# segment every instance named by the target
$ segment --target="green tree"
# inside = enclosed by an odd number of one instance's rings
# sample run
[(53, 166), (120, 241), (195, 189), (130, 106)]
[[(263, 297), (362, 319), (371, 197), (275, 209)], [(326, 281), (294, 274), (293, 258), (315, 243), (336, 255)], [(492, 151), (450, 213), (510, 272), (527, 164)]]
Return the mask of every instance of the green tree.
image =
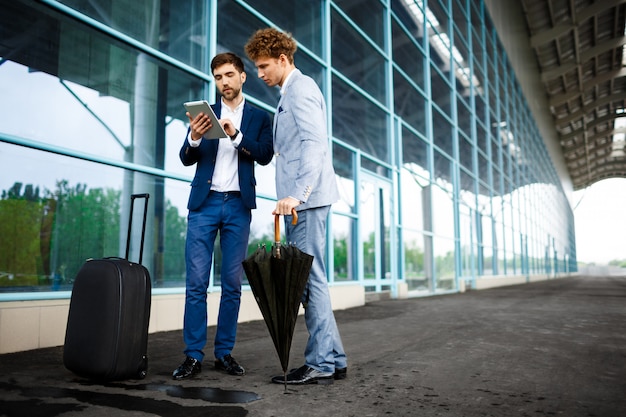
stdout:
[(179, 215), (178, 209), (172, 205), (170, 200), (167, 200), (165, 218), (164, 254), (163, 281), (182, 281), (184, 284), (185, 276), (185, 244), (187, 224), (186, 217)]
[(38, 284), (38, 277), (42, 270), (42, 260), (40, 244), (40, 233), (44, 203), (39, 196), (39, 189), (29, 185), (24, 188), (22, 183), (15, 183), (9, 190), (3, 191), (0, 201), (0, 287), (33, 286)]
[(346, 280), (347, 276), (348, 264), (347, 266), (348, 258), (348, 238), (346, 234), (334, 238), (333, 243), (334, 251), (334, 266), (335, 280)]
[(56, 211), (51, 248), (51, 267), (54, 278), (62, 283), (71, 283), (80, 268), (87, 259), (119, 255), (120, 219), (120, 191), (111, 189), (92, 189), (88, 191), (86, 185), (78, 184), (72, 187), (64, 180), (57, 183), (57, 189), (54, 195), (56, 199)]

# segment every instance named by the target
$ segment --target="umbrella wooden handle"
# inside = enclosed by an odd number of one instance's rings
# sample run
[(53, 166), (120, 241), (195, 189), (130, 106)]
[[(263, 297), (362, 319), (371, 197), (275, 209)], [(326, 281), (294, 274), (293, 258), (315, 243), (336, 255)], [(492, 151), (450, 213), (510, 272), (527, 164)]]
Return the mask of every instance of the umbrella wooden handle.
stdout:
[[(280, 230), (279, 219), (280, 215), (276, 213), (275, 218), (275, 242), (280, 242)], [(293, 207), (291, 211), (292, 219), (292, 225), (293, 225), (297, 224), (298, 218), (297, 211)]]

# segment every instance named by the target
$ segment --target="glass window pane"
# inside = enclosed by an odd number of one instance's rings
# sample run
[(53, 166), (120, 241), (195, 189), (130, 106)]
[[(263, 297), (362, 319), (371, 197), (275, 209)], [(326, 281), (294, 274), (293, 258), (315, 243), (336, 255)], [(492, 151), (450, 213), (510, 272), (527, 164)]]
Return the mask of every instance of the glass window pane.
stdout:
[(403, 231), (404, 257), (404, 268), (405, 278), (409, 291), (429, 291), (430, 285), (426, 271), (425, 258), (425, 240), (424, 235), (418, 232), (410, 231)]
[(475, 207), (476, 203), (475, 185), (475, 180), (473, 176), (467, 171), (463, 169), (460, 169), (460, 182), (459, 186), (460, 190), (460, 197), (463, 202), (469, 207)]
[(425, 178), (429, 178), (428, 149), (428, 145), (426, 142), (406, 128), (402, 128), (402, 142), (403, 162), (404, 166), (409, 168), (413, 172), (418, 173)]
[(424, 13), (418, 4), (418, 3), (411, 0), (391, 0), (391, 7), (395, 18), (397, 18), (407, 29), (419, 45), (422, 43), (423, 35), (423, 29)]
[[(122, 45), (113, 44), (99, 33), (69, 23), (63, 26), (60, 44), (52, 47), (34, 32), (32, 37), (24, 36), (25, 48), (31, 51), (30, 55), (9, 54), (14, 61), (7, 61), (0, 68), (3, 96), (0, 102), (0, 110), (4, 116), (3, 132), (17, 137), (26, 135), (28, 139), (73, 151), (83, 152), (98, 158), (110, 158), (184, 174), (192, 174), (179, 161), (178, 152), (186, 134), (188, 122), (182, 102), (204, 98), (207, 83), (171, 67), (167, 67)], [(55, 66), (42, 65), (31, 58), (44, 53), (56, 62)], [(49, 111), (32, 113), (22, 111), (32, 106), (31, 97), (38, 97), (39, 105)], [(81, 51), (80, 59), (74, 59), (76, 52), (64, 46), (66, 40)], [(18, 32), (5, 32), (9, 37), (18, 36)]]
[(455, 253), (454, 240), (450, 239), (446, 239), (438, 237), (433, 237), (433, 250), (435, 261), (436, 285), (436, 290), (453, 290), (456, 288), (455, 273)]
[[(424, 79), (424, 65), (425, 57), (422, 51), (417, 45), (416, 41), (412, 40), (400, 27), (394, 20), (392, 23), (392, 36), (393, 58), (395, 64), (399, 66), (404, 73), (420, 88), (425, 92)], [(394, 93), (402, 92), (402, 86), (394, 84), (395, 88)], [(401, 77), (398, 74), (394, 74), (394, 79), (399, 81)]]
[(472, 114), (469, 108), (466, 104), (466, 102), (457, 96), (457, 126), (467, 137), (471, 137), (472, 131)]
[(350, 213), (356, 212), (355, 195), (355, 181), (354, 177), (355, 171), (355, 157), (354, 152), (333, 142), (333, 164), (337, 178), (337, 183), (339, 187), (340, 196), (340, 200), (333, 205), (333, 211), (342, 211)]
[(489, 140), (489, 136), (487, 132), (482, 123), (476, 123), (476, 140), (478, 147), (484, 154), (488, 154)]
[(347, 143), (385, 162), (389, 162), (388, 147), (388, 115), (378, 107), (351, 88), (337, 77), (333, 77), (332, 100), (333, 105), (332, 116), (333, 135)]
[(479, 178), (486, 183), (489, 183), (489, 173), (490, 165), (487, 158), (486, 157), (483, 153), (479, 151), (477, 154), (478, 156), (478, 160)]
[[(130, 195), (134, 193), (150, 193), (143, 261), (150, 272), (155, 287), (184, 286), (184, 243), (186, 232), (188, 182), (169, 180), (119, 168), (0, 142), (0, 164), (7, 170), (0, 183), (0, 270), (8, 272), (8, 276), (0, 278), (0, 291), (46, 291), (69, 290), (78, 271), (86, 259), (112, 256), (125, 257)], [(129, 259), (139, 260), (139, 243), (143, 205), (136, 203)]]
[(401, 195), (400, 195), (402, 215), (402, 223), (404, 230), (410, 229), (413, 230), (423, 230), (424, 226), (423, 211), (423, 185), (426, 181), (422, 179), (412, 172), (403, 169), (401, 172)]
[(472, 259), (475, 255), (475, 251), (473, 248), (475, 236), (474, 235), (475, 231), (474, 218), (472, 215), (472, 210), (467, 206), (463, 204), (459, 205), (460, 237), (461, 257), (460, 255), (461, 263), (461, 271), (459, 271), (459, 275), (463, 277), (471, 277), (474, 275), (475, 271), (474, 263)]
[(448, 119), (435, 108), (434, 108), (432, 113), (433, 115), (433, 140), (435, 145), (445, 153), (451, 156), (453, 155), (453, 130), (452, 125)]
[(334, 3), (344, 11), (359, 27), (362, 30), (380, 47), (383, 48), (384, 36), (383, 9), (383, 4), (378, 0), (334, 0)]
[(402, 117), (405, 122), (424, 135), (426, 134), (426, 100), (423, 95), (416, 90), (399, 72), (394, 71), (394, 108), (396, 115)]
[(433, 66), (431, 66), (431, 92), (433, 100), (440, 109), (448, 115), (451, 115), (451, 103), (452, 91), (449, 83), (439, 71)]
[[(151, 47), (159, 50), (191, 66), (203, 71), (208, 71), (207, 63), (204, 59), (209, 43), (208, 37), (210, 32), (208, 27), (210, 3), (199, 1), (177, 2), (141, 2), (128, 0), (95, 1), (83, 0), (61, 0), (64, 4), (102, 23)], [(76, 53), (76, 57), (82, 57), (81, 53)]]
[(385, 102), (386, 95), (385, 74), (385, 61), (381, 55), (337, 13), (333, 12), (331, 21), (332, 31), (332, 62), (334, 67), (350, 80), (361, 87), (381, 103)]
[(355, 220), (349, 217), (333, 214), (332, 219), (333, 249), (333, 257), (334, 271), (333, 280), (336, 282), (356, 280), (358, 276), (356, 269), (356, 262), (357, 258), (356, 249), (358, 246), (356, 235)]
[[(321, 0), (292, 0), (288, 1), (274, 0), (246, 0), (246, 2), (281, 29), (291, 33), (296, 40), (317, 55), (322, 55), (323, 39), (322, 19), (324, 10)], [(244, 30), (239, 23), (240, 13), (235, 11), (234, 0), (218, 0), (219, 9), (218, 20), (227, 18), (229, 22), (226, 26), (230, 37), (238, 32), (244, 33), (247, 39), (254, 32)], [(253, 28), (255, 30), (267, 26), (267, 23)], [(229, 10), (226, 17), (221, 14), (222, 10)], [(223, 41), (226, 37), (220, 37)], [(245, 45), (245, 41), (240, 44)]]
[(473, 157), (474, 153), (473, 150), (473, 146), (467, 137), (463, 134), (459, 134), (459, 163), (469, 171), (473, 171)]
[(453, 204), (451, 193), (447, 192), (438, 186), (432, 185), (432, 201), (433, 211), (432, 215), (433, 227), (433, 233), (439, 236), (443, 236), (449, 238), (454, 238)]

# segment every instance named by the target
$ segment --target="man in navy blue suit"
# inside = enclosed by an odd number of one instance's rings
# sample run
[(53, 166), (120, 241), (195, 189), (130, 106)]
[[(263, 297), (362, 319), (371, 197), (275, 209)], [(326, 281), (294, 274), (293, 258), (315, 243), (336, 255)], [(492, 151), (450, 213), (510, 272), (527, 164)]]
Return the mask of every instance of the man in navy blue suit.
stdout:
[(252, 210), (256, 207), (254, 164), (268, 165), (273, 156), (272, 132), (269, 114), (247, 103), (241, 90), (246, 78), (243, 61), (234, 53), (223, 53), (215, 56), (211, 63), (211, 70), (222, 99), (212, 106), (228, 138), (214, 139), (204, 139), (203, 135), (212, 127), (209, 117), (202, 113), (193, 119), (188, 112), (190, 127), (180, 152), (180, 159), (185, 166), (196, 164), (196, 171), (188, 203), (188, 223), (186, 245), (186, 295), (183, 333), (185, 345), (185, 360), (173, 373), (173, 378), (178, 380), (190, 377), (200, 372), (207, 340), (207, 294), (215, 240), (219, 231), (222, 254), (221, 277), (221, 297), (214, 346), (215, 368), (233, 375), (242, 375), (246, 372), (231, 355), (235, 343), (240, 301), (243, 272), (242, 261), (246, 258)]

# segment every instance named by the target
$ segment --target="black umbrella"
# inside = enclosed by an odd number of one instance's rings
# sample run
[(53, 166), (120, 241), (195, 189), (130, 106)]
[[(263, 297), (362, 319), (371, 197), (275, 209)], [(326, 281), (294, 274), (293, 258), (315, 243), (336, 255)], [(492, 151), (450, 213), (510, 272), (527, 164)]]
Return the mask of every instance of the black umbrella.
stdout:
[[(292, 244), (282, 245), (280, 241), (279, 215), (275, 215), (275, 241), (269, 253), (264, 245), (258, 248), (253, 254), (243, 261), (243, 266), (247, 276), (249, 283), (267, 326), (280, 360), (285, 377), (285, 390), (290, 349), (301, 300), (309, 275), (314, 257), (301, 251)], [(297, 224), (297, 211), (292, 210), (293, 219), (292, 224)]]

